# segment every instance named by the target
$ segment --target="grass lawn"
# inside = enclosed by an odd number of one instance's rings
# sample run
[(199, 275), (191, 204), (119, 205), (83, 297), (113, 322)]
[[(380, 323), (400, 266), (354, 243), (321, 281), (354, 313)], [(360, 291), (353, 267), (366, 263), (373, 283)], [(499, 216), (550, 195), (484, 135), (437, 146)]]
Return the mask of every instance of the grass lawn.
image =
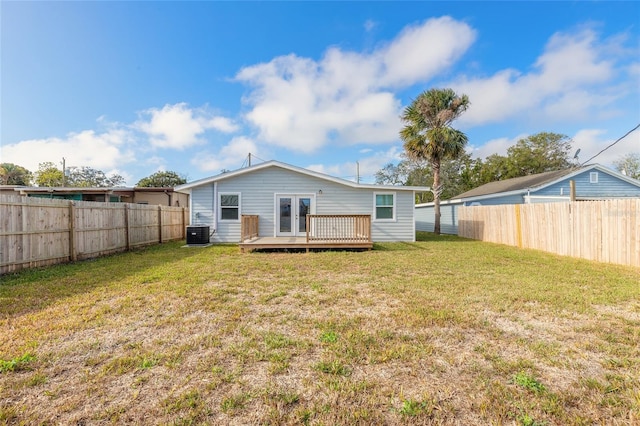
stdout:
[(492, 424), (551, 425), (638, 424), (640, 420), (640, 269), (602, 264), (469, 240), (420, 234), (418, 243), (377, 244), (371, 252), (265, 253), (240, 254), (237, 246), (182, 248), (176, 242), (129, 253), (0, 277), (0, 424), (391, 424)]

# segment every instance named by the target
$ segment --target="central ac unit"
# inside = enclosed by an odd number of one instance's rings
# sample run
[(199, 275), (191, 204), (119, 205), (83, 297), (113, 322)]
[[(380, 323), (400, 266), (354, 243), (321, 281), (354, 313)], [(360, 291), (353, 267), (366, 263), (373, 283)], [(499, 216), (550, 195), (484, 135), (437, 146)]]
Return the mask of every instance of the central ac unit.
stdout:
[(188, 226), (186, 229), (186, 241), (188, 245), (198, 245), (209, 244), (210, 240), (210, 235), (209, 231), (210, 227), (202, 225), (200, 226)]

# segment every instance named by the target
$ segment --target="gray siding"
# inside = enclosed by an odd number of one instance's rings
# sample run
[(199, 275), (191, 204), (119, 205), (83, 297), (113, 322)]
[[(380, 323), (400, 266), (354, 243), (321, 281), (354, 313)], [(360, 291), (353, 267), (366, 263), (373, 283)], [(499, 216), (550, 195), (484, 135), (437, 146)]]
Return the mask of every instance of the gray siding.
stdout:
[[(637, 186), (596, 169), (597, 170), (587, 170), (577, 175), (570, 179), (565, 179), (547, 187), (531, 193), (534, 195), (563, 195), (568, 196), (570, 193), (570, 180), (574, 180), (576, 187), (576, 197), (640, 197), (640, 187)], [(590, 172), (598, 172), (598, 183), (590, 183)]]
[[(259, 215), (259, 232), (261, 236), (275, 236), (275, 194), (294, 194), (315, 195), (316, 214), (366, 214), (373, 215), (374, 205), (374, 194), (377, 190), (366, 188), (355, 188), (274, 166), (235, 176), (231, 178), (217, 181), (217, 193), (241, 193), (240, 215)], [(414, 202), (413, 191), (384, 191), (396, 193), (396, 222), (382, 222), (372, 221), (372, 238), (374, 242), (393, 241), (415, 241)], [(207, 184), (192, 189), (192, 222), (198, 219), (201, 224), (206, 219), (213, 221), (213, 184)], [(213, 242), (238, 242), (240, 238), (240, 222), (221, 221), (218, 218), (216, 232), (212, 238)]]
[(492, 205), (515, 204), (524, 204), (524, 198), (522, 194), (515, 194), (517, 195), (501, 196), (490, 198), (484, 198), (476, 200), (465, 200), (464, 204), (465, 206), (476, 205)]
[[(441, 233), (448, 234), (457, 235), (458, 231), (458, 227), (457, 208), (463, 203), (451, 204), (441, 205), (440, 209), (441, 211)], [(429, 205), (427, 206), (420, 206), (415, 209), (416, 230), (428, 232), (433, 232), (434, 228), (435, 215), (433, 205)]]

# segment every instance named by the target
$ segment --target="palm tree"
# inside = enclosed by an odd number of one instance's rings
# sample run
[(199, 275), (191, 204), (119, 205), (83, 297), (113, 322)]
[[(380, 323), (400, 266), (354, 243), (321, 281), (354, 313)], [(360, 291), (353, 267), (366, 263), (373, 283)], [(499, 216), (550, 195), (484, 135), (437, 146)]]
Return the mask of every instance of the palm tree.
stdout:
[(404, 143), (404, 149), (410, 158), (430, 161), (433, 171), (433, 185), (435, 222), (434, 223), (434, 234), (440, 234), (440, 196), (442, 192), (442, 186), (440, 182), (440, 170), (442, 160), (458, 158), (463, 153), (468, 140), (467, 136), (462, 132), (451, 127), (452, 122), (468, 109), (469, 101), (466, 95), (459, 96), (451, 89), (431, 89), (420, 94), (404, 111), (401, 118), (406, 125), (400, 132), (400, 136)]

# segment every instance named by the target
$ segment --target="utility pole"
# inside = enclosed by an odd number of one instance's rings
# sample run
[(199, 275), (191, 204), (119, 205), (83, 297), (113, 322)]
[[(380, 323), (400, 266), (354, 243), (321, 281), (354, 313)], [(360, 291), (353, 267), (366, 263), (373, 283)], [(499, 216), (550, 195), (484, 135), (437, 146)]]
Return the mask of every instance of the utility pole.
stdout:
[(248, 156), (248, 167), (251, 167), (251, 153), (249, 153)]
[(356, 174), (357, 180), (358, 185), (360, 182), (360, 177), (359, 166), (359, 162), (356, 162), (357, 168), (357, 176)]
[(65, 187), (66, 185), (66, 161), (65, 157), (62, 157), (62, 166), (63, 170), (62, 183), (62, 187)]

